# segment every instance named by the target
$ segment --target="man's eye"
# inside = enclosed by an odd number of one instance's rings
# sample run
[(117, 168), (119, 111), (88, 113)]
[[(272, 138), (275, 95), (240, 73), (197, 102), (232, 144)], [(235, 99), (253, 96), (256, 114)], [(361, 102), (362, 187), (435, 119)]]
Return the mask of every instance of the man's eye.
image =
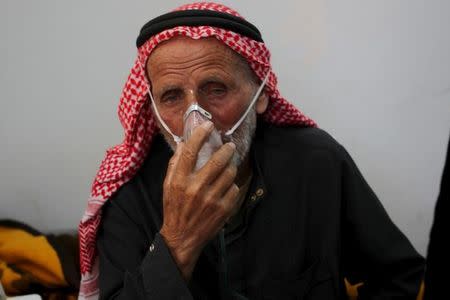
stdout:
[(218, 96), (224, 95), (226, 92), (226, 90), (222, 88), (215, 88), (211, 90), (210, 93), (211, 95)]
[(209, 83), (202, 88), (202, 92), (206, 95), (212, 97), (220, 97), (224, 96), (227, 92), (226, 86), (220, 83)]
[(167, 96), (163, 97), (162, 102), (173, 102), (177, 100), (179, 98), (175, 95), (170, 95), (172, 96)]
[(168, 103), (175, 102), (181, 99), (181, 94), (178, 92), (168, 92), (170, 93), (165, 93), (161, 98), (161, 102), (164, 103)]

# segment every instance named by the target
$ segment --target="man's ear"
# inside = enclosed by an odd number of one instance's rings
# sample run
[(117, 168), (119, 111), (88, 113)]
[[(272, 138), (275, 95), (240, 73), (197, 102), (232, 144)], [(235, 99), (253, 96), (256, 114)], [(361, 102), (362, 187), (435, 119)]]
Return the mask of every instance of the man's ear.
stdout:
[(266, 110), (268, 106), (269, 101), (269, 97), (265, 91), (263, 91), (256, 102), (255, 107), (257, 114), (263, 114)]

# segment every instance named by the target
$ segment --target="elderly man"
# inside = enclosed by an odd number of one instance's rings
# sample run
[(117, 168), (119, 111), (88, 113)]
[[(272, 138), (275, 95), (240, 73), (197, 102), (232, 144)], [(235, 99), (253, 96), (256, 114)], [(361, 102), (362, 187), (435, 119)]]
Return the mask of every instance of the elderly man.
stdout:
[(277, 90), (276, 79), (270, 67), (269, 54), (258, 30), (230, 8), (215, 3), (193, 3), (152, 20), (143, 27), (137, 40), (138, 57), (125, 86), (119, 108), (119, 116), (125, 129), (125, 138), (122, 144), (108, 151), (95, 180), (87, 211), (80, 225), (82, 276), (80, 299), (339, 299), (346, 297), (344, 278), (352, 282), (364, 282), (358, 293), (367, 299), (415, 298), (422, 277), (423, 260), (393, 223), (343, 147), (283, 98)]

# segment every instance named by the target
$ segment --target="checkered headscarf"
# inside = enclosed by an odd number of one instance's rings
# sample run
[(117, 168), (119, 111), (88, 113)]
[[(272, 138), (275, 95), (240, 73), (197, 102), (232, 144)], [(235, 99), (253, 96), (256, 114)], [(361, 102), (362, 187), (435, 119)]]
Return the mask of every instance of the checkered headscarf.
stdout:
[[(148, 82), (145, 75), (144, 67), (149, 56), (158, 44), (177, 36), (184, 36), (194, 39), (214, 37), (245, 58), (256, 75), (262, 80), (266, 74), (270, 72), (265, 91), (270, 97), (268, 108), (263, 116), (265, 121), (273, 124), (312, 127), (316, 126), (315, 122), (307, 117), (295, 107), (281, 96), (277, 88), (277, 79), (271, 68), (270, 61), (270, 53), (264, 43), (222, 28), (207, 26), (178, 26), (158, 33), (154, 35), (138, 48), (137, 57), (126, 82), (120, 100), (118, 111), (119, 118), (125, 131), (125, 137), (122, 143), (108, 150), (93, 183), (90, 197), (88, 201), (87, 208), (79, 226), (80, 252), (81, 271), (82, 275), (79, 299), (98, 299), (98, 262), (96, 250), (96, 235), (101, 219), (101, 207), (120, 187), (134, 176), (143, 163), (150, 148), (154, 137), (158, 130), (157, 123), (151, 109), (151, 104), (148, 98)], [(210, 10), (229, 14), (244, 19), (237, 12), (221, 4), (202, 2), (180, 6), (176, 11), (185, 10)]]

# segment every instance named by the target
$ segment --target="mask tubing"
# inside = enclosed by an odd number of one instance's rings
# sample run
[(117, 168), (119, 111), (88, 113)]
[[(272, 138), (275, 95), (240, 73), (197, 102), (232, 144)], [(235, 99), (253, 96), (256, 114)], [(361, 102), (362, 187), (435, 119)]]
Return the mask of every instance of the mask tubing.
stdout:
[[(167, 125), (163, 120), (160, 115), (150, 89), (150, 83), (148, 79), (144, 75), (146, 82), (147, 80), (148, 93), (152, 103), (156, 116), (160, 123), (163, 127), (172, 137), (174, 141), (177, 145), (182, 141), (182, 139), (174, 134), (172, 132)], [(145, 74), (145, 69), (140, 62), (139, 64), (142, 73)]]
[(173, 139), (176, 144), (179, 144), (182, 140), (181, 138), (173, 134), (167, 125), (162, 119), (159, 113), (155, 103), (154, 99), (150, 90), (148, 90), (148, 93), (150, 98), (156, 115), (161, 124), (166, 131), (171, 135)]

